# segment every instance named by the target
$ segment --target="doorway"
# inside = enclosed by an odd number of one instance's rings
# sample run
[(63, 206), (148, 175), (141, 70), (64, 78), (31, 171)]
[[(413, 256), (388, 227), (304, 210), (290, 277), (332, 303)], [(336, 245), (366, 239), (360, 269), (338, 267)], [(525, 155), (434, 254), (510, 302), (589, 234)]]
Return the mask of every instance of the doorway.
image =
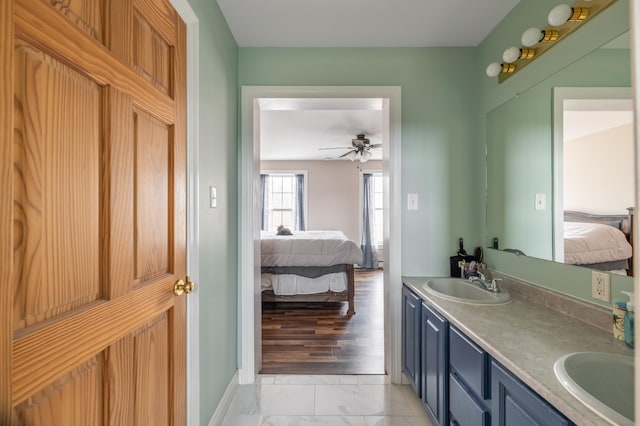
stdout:
[(240, 257), (239, 274), (241, 281), (240, 313), (241, 335), (239, 352), (241, 356), (240, 383), (252, 383), (261, 367), (261, 325), (260, 270), (255, 261), (260, 254), (257, 199), (254, 195), (259, 193), (259, 178), (260, 104), (260, 98), (378, 98), (382, 100), (387, 118), (383, 124), (383, 136), (389, 142), (383, 145), (383, 169), (385, 190), (385, 215), (384, 294), (384, 347), (385, 369), (394, 383), (400, 383), (400, 291), (401, 287), (400, 264), (400, 208), (400, 87), (274, 87), (248, 86), (242, 88), (241, 124), (242, 138), (240, 154), (241, 162), (241, 190)]
[[(634, 207), (634, 188), (622, 183), (634, 180), (633, 142), (633, 105), (631, 88), (619, 87), (556, 87), (554, 91), (554, 244), (553, 255), (556, 262), (565, 262), (565, 216), (566, 212), (579, 212), (597, 215), (626, 215), (628, 209)], [(624, 269), (616, 272), (624, 274)]]

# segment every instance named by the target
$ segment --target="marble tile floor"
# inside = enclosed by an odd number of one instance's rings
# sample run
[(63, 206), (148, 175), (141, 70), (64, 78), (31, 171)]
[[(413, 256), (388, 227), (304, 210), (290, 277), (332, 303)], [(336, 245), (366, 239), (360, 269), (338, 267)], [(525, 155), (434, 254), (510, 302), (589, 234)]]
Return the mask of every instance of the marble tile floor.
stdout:
[(433, 426), (421, 403), (409, 385), (391, 385), (386, 375), (259, 375), (255, 384), (238, 386), (222, 425), (227, 426), (309, 426), (313, 425), (344, 426)]

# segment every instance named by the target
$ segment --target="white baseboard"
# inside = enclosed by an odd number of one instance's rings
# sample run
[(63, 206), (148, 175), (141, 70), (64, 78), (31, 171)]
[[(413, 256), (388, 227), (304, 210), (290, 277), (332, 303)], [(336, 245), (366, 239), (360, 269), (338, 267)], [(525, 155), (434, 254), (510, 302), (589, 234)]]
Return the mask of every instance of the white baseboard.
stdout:
[(208, 424), (210, 426), (221, 426), (223, 420), (231, 404), (232, 399), (239, 384), (239, 372), (237, 369), (234, 375), (228, 385), (213, 415)]

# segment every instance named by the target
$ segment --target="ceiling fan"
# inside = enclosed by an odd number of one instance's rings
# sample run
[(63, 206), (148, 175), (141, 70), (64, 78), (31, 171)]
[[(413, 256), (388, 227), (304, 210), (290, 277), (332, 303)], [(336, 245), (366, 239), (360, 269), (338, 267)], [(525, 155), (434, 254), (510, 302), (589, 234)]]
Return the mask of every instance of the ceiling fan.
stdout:
[(371, 144), (369, 139), (365, 137), (365, 134), (358, 134), (356, 138), (352, 139), (352, 146), (348, 147), (319, 148), (319, 150), (345, 149), (349, 150), (349, 151), (339, 156), (338, 158), (346, 157), (353, 161), (357, 159), (361, 162), (367, 162), (372, 155), (371, 149), (375, 149), (380, 148), (383, 144)]

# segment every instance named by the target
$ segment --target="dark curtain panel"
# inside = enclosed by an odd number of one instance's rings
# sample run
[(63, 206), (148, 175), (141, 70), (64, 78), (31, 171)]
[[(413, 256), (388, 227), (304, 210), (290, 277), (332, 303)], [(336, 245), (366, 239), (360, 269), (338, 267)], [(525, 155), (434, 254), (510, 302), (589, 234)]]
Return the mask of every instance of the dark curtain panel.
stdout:
[(364, 269), (373, 269), (377, 267), (377, 255), (373, 240), (373, 222), (374, 216), (373, 193), (373, 183), (372, 174), (364, 173), (363, 176), (363, 200), (362, 223), (362, 234), (361, 247), (363, 254), (363, 261), (360, 267)]
[(260, 176), (260, 230), (266, 230), (266, 221), (267, 223), (266, 216), (267, 215), (266, 208), (266, 182), (268, 175), (262, 173)]
[(304, 218), (304, 193), (305, 189), (304, 174), (296, 174), (296, 187), (297, 195), (296, 193), (297, 215), (296, 221), (297, 226), (297, 230), (302, 231), (306, 231), (306, 226)]

